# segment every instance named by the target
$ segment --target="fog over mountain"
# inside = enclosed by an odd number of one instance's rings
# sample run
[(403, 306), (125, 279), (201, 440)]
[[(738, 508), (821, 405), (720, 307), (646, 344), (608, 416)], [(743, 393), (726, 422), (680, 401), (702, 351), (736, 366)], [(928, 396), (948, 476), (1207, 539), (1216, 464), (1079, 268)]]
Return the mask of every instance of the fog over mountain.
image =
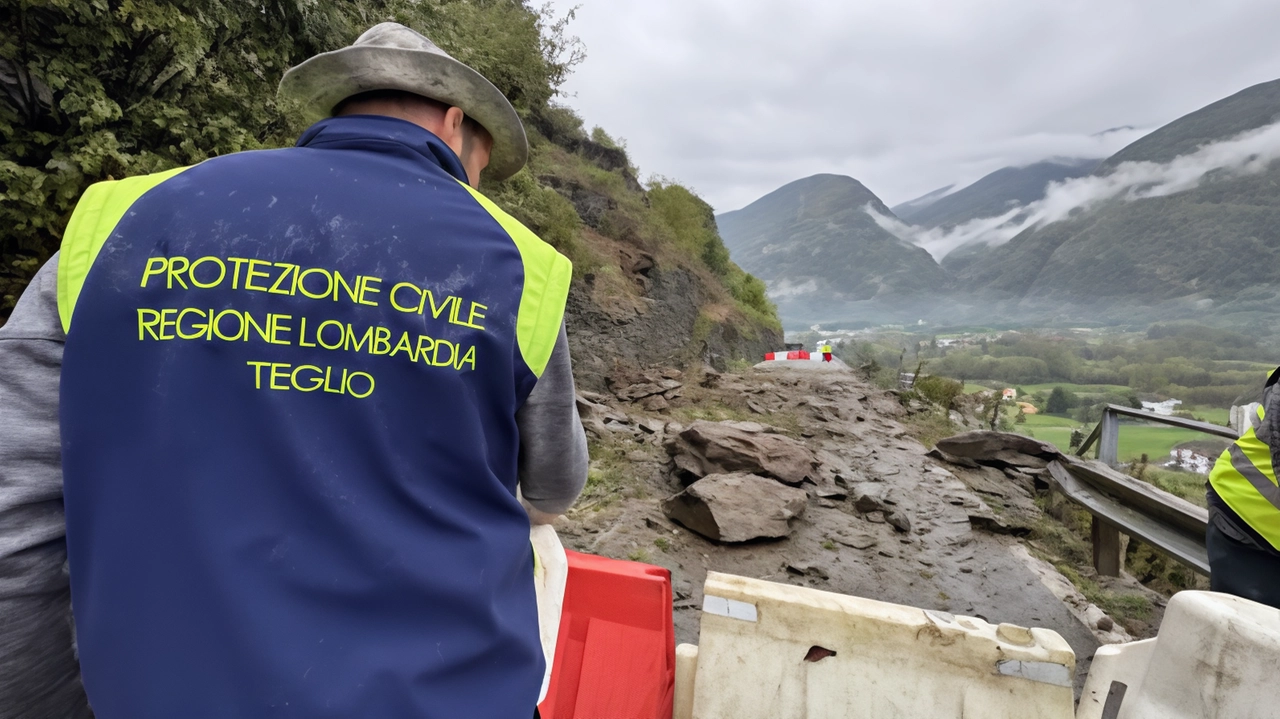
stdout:
[[(928, 251), (940, 273), (924, 268), (908, 253), (880, 253), (874, 262), (840, 263), (840, 244), (818, 251), (806, 238), (761, 214), (755, 226), (756, 243), (786, 251), (792, 259), (786, 266), (765, 264), (772, 286), (793, 288), (779, 307), (788, 325), (858, 319), (874, 322), (930, 317), (940, 321), (1133, 322), (1213, 316), (1224, 322), (1280, 325), (1274, 306), (1280, 298), (1280, 88), (1279, 80), (1256, 85), (1188, 114), (1135, 141), (1103, 161), (1052, 161), (998, 171), (967, 187), (907, 203), (900, 218), (876, 199), (862, 201), (857, 208), (879, 231)], [(865, 284), (874, 277), (879, 291), (868, 300), (842, 290)], [(795, 278), (823, 275), (828, 294), (795, 284)], [(830, 218), (810, 207), (805, 219), (809, 227), (831, 227)], [(1075, 174), (1037, 186), (1037, 173), (1048, 171)], [(739, 228), (725, 226), (725, 238), (732, 251)], [(844, 225), (856, 224), (842, 208)]]
[(1244, 131), (1229, 139), (1209, 143), (1188, 154), (1177, 156), (1166, 162), (1124, 161), (1104, 166), (1105, 174), (1095, 174), (1049, 183), (1044, 197), (1025, 206), (1015, 206), (1002, 213), (973, 219), (955, 226), (920, 227), (907, 224), (870, 206), (864, 208), (880, 226), (901, 238), (923, 247), (939, 261), (958, 247), (973, 243), (1001, 245), (1029, 228), (1038, 228), (1067, 218), (1078, 212), (1086, 212), (1100, 203), (1117, 198), (1128, 202), (1170, 195), (1194, 189), (1210, 177), (1219, 180), (1263, 173), (1280, 155), (1280, 122), (1263, 127)]
[(901, 203), (890, 208), (894, 215), (909, 222), (918, 213), (930, 207), (954, 191), (957, 187), (954, 183), (932, 191), (914, 199)]
[(1022, 166), (1002, 168), (961, 189), (935, 197), (933, 193), (904, 204), (905, 211), (893, 210), (897, 217), (913, 225), (926, 228), (953, 227), (971, 220), (1001, 215), (1017, 207), (1022, 207), (1044, 198), (1048, 187), (1054, 183), (1089, 175), (1102, 161), (1097, 158), (1065, 158), (1055, 157)]

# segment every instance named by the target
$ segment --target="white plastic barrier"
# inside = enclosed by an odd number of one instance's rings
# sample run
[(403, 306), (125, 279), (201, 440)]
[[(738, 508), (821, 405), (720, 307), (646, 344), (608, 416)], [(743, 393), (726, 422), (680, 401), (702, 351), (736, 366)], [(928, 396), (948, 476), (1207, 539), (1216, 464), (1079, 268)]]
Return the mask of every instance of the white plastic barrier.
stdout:
[(1067, 643), (1054, 631), (1003, 624), (997, 627), (981, 620), (713, 572), (707, 575), (699, 648), (686, 662), (695, 662), (692, 719), (945, 719), (966, 717), (988, 719), (1071, 719), (1074, 713), (1072, 683), (1076, 658)]
[(676, 668), (672, 719), (691, 719), (692, 715), (698, 652), (698, 646), (687, 644), (681, 644), (676, 646)]
[(1095, 652), (1077, 710), (1076, 719), (1102, 719), (1110, 704), (1110, 719), (1114, 719), (1127, 687), (1140, 685), (1156, 645), (1155, 638), (1131, 643), (1106, 645), (1099, 647)]
[(1157, 639), (1098, 650), (1104, 661), (1094, 660), (1076, 719), (1280, 719), (1280, 699), (1276, 691), (1276, 675), (1280, 667), (1280, 610), (1229, 595), (1189, 591), (1177, 594), (1168, 603)]

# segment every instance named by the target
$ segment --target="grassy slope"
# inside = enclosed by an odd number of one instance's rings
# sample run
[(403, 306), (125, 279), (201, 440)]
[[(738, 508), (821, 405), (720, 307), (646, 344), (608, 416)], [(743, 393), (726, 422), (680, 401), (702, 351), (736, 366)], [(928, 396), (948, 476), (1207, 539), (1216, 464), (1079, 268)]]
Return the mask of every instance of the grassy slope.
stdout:
[(675, 184), (640, 186), (625, 153), (604, 136), (605, 144), (590, 140), (578, 117), (565, 108), (552, 107), (536, 125), (528, 127), (531, 149), (529, 166), (510, 180), (483, 188), (495, 201), (573, 261), (575, 281), (590, 278), (593, 299), (603, 304), (643, 305), (644, 289), (635, 262), (649, 256), (658, 267), (681, 268), (696, 276), (701, 293), (688, 299), (699, 306), (703, 325), (727, 324), (746, 338), (782, 331), (774, 308), (764, 296), (763, 285), (731, 262), (715, 229), (714, 216), (709, 206), (694, 194)]

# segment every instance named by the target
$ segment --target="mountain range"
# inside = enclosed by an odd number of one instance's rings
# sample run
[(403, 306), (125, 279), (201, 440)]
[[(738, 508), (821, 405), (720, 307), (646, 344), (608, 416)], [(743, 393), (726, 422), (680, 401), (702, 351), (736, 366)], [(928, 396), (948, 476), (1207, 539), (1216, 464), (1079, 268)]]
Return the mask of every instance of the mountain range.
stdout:
[(744, 269), (766, 281), (774, 298), (814, 294), (842, 301), (863, 301), (887, 294), (925, 292), (946, 280), (945, 273), (925, 249), (903, 240), (883, 228), (863, 209), (868, 206), (883, 214), (890, 214), (889, 208), (860, 182), (845, 176), (821, 174), (790, 183), (740, 210), (719, 215), (715, 219), (732, 258)]
[(939, 322), (995, 322), (1129, 323), (1211, 315), (1234, 322), (1279, 328), (1274, 307), (1280, 296), (1280, 163), (1280, 82), (1258, 84), (1175, 120), (1104, 159), (1052, 158), (1026, 166), (1003, 168), (963, 188), (947, 187), (890, 208), (857, 180), (835, 175), (818, 175), (793, 182), (738, 210), (717, 216), (722, 236), (735, 262), (765, 281), (787, 327), (929, 320)]
[(1052, 158), (1026, 166), (1002, 168), (957, 191), (940, 195), (938, 190), (891, 208), (896, 217), (912, 224), (925, 227), (952, 227), (977, 218), (1000, 216), (1013, 208), (1025, 206), (1044, 197), (1045, 189), (1050, 182), (1059, 182), (1089, 175), (1099, 166), (1101, 160), (1096, 158)]

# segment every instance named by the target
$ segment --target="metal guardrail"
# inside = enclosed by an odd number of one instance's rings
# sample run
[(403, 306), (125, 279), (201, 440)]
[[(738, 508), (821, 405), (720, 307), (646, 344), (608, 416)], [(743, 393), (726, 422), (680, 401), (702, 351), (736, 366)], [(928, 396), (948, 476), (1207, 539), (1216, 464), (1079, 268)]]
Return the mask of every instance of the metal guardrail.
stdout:
[[(1122, 533), (1139, 539), (1198, 572), (1208, 575), (1209, 571), (1205, 542), (1208, 514), (1206, 510), (1160, 489), (1116, 471), (1121, 416), (1130, 417), (1236, 440), (1237, 432), (1230, 428), (1198, 421), (1162, 415), (1117, 405), (1106, 405), (1100, 422), (1080, 446), (1076, 457), (1066, 457), (1049, 465), (1050, 476), (1055, 489), (1091, 513), (1094, 568), (1102, 575), (1118, 576), (1123, 567)], [(1098, 463), (1081, 459), (1096, 443)]]
[(1096, 441), (1098, 445), (1098, 459), (1113, 467), (1118, 463), (1118, 437), (1120, 416), (1125, 416), (1220, 436), (1234, 441), (1239, 435), (1234, 429), (1204, 422), (1158, 414), (1120, 405), (1109, 404), (1104, 408), (1102, 419), (1082, 443), (1076, 454), (1083, 457)]

